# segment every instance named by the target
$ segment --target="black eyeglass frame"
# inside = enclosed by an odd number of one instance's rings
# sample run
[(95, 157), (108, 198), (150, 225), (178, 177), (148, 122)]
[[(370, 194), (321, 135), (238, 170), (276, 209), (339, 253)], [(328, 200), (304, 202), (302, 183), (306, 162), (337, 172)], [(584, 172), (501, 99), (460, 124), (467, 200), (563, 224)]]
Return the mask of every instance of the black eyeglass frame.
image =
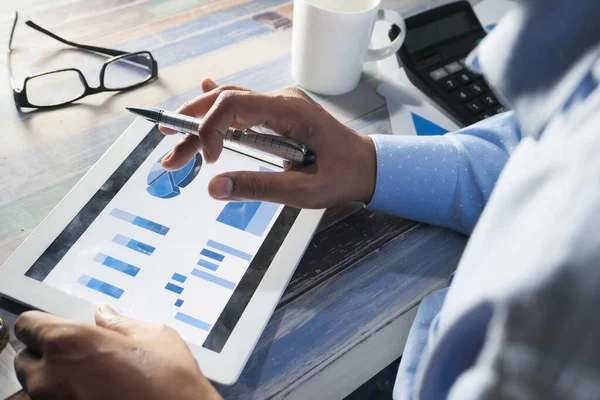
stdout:
[[(17, 88), (15, 84), (12, 72), (11, 61), (12, 43), (15, 29), (18, 21), (18, 12), (15, 12), (15, 16), (8, 44), (8, 68), (15, 104), (20, 108), (29, 108), (46, 109), (58, 107), (73, 103), (87, 96), (99, 93), (106, 92), (123, 91), (135, 89), (153, 80), (158, 78), (158, 64), (152, 55), (149, 51), (127, 52), (119, 50), (81, 44), (69, 41), (60, 37), (36, 24), (31, 20), (26, 21), (26, 25), (59, 41), (70, 46), (106, 55), (113, 56), (105, 61), (101, 68), (100, 73), (99, 86), (95, 88), (91, 87), (80, 70), (75, 68), (58, 69), (27, 76), (21, 89)], [(35, 105), (30, 102), (27, 96), (27, 83), (30, 80), (41, 76), (68, 71), (76, 72), (85, 89), (82, 94), (67, 101), (58, 103), (53, 105)], [(149, 76), (143, 81), (130, 86), (119, 88), (109, 88), (105, 86), (104, 78), (106, 69), (109, 64), (124, 58), (132, 58), (132, 56), (140, 56), (147, 57), (151, 62), (152, 69)], [(142, 64), (147, 68), (148, 64)], [(134, 63), (135, 61), (127, 60)]]

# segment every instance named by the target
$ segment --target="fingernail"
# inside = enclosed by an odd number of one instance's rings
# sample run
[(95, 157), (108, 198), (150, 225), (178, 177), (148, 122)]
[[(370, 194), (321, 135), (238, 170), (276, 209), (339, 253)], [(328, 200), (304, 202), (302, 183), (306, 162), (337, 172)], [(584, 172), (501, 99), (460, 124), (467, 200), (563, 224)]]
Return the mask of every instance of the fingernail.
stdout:
[(233, 187), (233, 183), (231, 179), (224, 177), (219, 178), (214, 178), (212, 185), (212, 193), (215, 198), (219, 199), (223, 199), (227, 198), (231, 196)]
[(118, 314), (111, 306), (107, 305), (102, 305), (98, 307), (98, 312), (104, 317), (111, 317), (118, 316)]
[(174, 151), (173, 150), (168, 153), (168, 154), (163, 157), (162, 162), (168, 162), (172, 157), (174, 153)]
[(217, 87), (218, 87), (218, 85), (215, 81), (210, 78), (205, 78), (203, 81), (203, 83), (208, 85), (209, 87), (210, 85), (211, 90)]

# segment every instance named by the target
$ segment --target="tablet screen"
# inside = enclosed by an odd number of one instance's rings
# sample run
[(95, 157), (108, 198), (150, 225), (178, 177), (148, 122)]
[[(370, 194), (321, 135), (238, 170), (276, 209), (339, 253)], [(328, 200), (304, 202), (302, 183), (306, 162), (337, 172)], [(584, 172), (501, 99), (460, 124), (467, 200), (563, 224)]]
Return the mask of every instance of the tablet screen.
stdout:
[(262, 171), (276, 173), (281, 168), (230, 150), (224, 150), (218, 162), (212, 165), (204, 164), (200, 153), (178, 172), (167, 172), (161, 168), (160, 161), (182, 136), (177, 135), (164, 137), (155, 127), (142, 141), (27, 272), (27, 276), (95, 304), (109, 304), (122, 313), (149, 322), (165, 323), (176, 329), (187, 341), (216, 352), (221, 351), (299, 213), (298, 209), (265, 202), (223, 202), (212, 199), (207, 192), (208, 181), (217, 174), (232, 170)]

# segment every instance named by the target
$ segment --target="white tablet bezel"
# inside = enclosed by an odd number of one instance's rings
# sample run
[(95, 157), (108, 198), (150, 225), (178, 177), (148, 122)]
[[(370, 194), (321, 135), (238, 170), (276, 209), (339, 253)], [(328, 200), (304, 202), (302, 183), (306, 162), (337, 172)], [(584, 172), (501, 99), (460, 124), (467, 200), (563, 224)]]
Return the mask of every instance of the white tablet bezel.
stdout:
[[(27, 271), (110, 177), (113, 173), (153, 128), (154, 124), (138, 118), (119, 138), (13, 254), (0, 268), (0, 293), (5, 296), (34, 308), (87, 323), (94, 323), (95, 305), (79, 298), (75, 297), (25, 275)], [(190, 349), (198, 361), (201, 369), (208, 378), (216, 382), (227, 385), (235, 382), (239, 376), (313, 235), (323, 214), (324, 210), (302, 210), (290, 230), (223, 348), (220, 354), (188, 342)]]

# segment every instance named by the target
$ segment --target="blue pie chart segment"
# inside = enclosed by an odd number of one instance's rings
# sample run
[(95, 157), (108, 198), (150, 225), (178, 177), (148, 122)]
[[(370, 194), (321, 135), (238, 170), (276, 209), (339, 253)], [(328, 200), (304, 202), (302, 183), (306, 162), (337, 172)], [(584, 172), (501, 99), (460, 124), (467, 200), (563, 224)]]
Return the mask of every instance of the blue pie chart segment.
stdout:
[(180, 170), (170, 172), (163, 169), (161, 165), (161, 161), (164, 156), (159, 159), (151, 168), (148, 174), (147, 181), (147, 192), (151, 195), (158, 198), (167, 199), (175, 197), (181, 193), (180, 188), (183, 188), (190, 184), (199, 173), (202, 163), (202, 156), (198, 154)]

